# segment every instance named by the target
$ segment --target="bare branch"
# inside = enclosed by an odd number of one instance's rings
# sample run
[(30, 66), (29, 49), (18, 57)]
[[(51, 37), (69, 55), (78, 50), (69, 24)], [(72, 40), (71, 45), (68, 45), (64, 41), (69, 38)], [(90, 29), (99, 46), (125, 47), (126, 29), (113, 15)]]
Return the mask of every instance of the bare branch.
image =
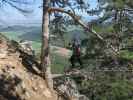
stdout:
[(58, 11), (59, 12), (65, 13), (72, 17), (77, 23), (78, 21), (78, 25), (79, 24), (84, 28), (88, 30), (90, 32), (96, 35), (99, 39), (103, 41), (104, 40), (102, 36), (97, 33), (93, 30), (89, 29), (89, 27), (81, 21), (79, 16), (76, 15), (69, 11), (65, 11), (64, 9), (60, 8), (50, 8), (49, 11), (50, 12)]
[[(101, 41), (105, 42), (103, 37), (94, 30), (90, 28), (85, 24), (84, 25), (83, 21), (80, 20), (80, 17), (74, 14), (70, 11), (66, 11), (66, 10), (62, 8), (58, 8), (52, 7), (50, 9), (49, 7), (49, 12), (55, 12), (55, 11), (67, 14), (72, 17), (75, 21), (89, 32), (90, 32), (98, 37)], [(119, 54), (115, 48), (111, 45), (109, 47), (113, 50), (116, 55), (118, 55)], [(107, 42), (106, 44), (108, 44)]]
[(5, 4), (8, 4), (12, 7), (16, 9), (24, 14), (25, 13), (26, 14), (34, 12), (33, 11), (33, 9), (25, 9), (19, 5), (18, 4), (31, 5), (32, 5), (32, 3), (27, 1), (26, 3), (26, 1), (18, 0), (3, 0), (1, 1), (0, 2), (0, 7)]

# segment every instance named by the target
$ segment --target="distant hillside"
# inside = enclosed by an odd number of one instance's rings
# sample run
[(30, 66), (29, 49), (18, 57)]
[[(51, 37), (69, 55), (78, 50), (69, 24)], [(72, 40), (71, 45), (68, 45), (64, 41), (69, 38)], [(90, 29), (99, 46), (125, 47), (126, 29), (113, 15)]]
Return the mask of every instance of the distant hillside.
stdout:
[[(36, 42), (40, 42), (41, 40), (41, 33), (42, 29), (41, 31), (41, 26), (32, 26), (26, 27), (28, 26), (13, 25), (15, 26), (9, 26), (11, 27), (7, 26), (9, 27), (0, 28), (0, 32), (4, 33), (5, 35), (11, 39), (19, 40), (24, 39), (24, 40), (28, 40)], [(67, 43), (71, 41), (74, 37), (82, 39), (86, 37), (86, 36), (83, 30), (81, 29), (83, 28), (77, 27), (68, 27), (68, 32), (64, 35), (66, 42)], [(57, 45), (61, 46), (62, 44), (62, 42), (57, 34), (53, 34), (58, 36), (57, 37), (56, 39), (52, 38), (51, 37), (51, 42), (53, 45)]]
[(25, 26), (19, 25), (15, 25), (13, 26), (9, 26), (5, 27), (7, 26), (4, 27), (4, 26), (0, 28), (0, 31), (3, 32), (26, 32), (33, 29), (37, 27), (38, 26)]
[(28, 31), (18, 37), (21, 39), (27, 40), (40, 42), (41, 38), (41, 27), (31, 27), (27, 30)]
[(28, 26), (13, 25), (15, 26), (2, 27), (0, 28), (0, 32), (3, 33), (5, 34), (3, 35), (5, 35), (11, 39), (18, 40), (24, 39), (33, 41), (37, 41), (40, 40), (41, 27), (39, 26), (32, 26), (26, 27)]

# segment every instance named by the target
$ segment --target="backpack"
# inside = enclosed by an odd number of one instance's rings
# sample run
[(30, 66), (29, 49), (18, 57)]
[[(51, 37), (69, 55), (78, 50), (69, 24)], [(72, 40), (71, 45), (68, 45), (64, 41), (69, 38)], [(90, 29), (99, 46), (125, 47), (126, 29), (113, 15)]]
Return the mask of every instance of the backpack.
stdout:
[(80, 48), (81, 47), (77, 46), (76, 45), (75, 50), (76, 55), (78, 55), (79, 57), (80, 53)]

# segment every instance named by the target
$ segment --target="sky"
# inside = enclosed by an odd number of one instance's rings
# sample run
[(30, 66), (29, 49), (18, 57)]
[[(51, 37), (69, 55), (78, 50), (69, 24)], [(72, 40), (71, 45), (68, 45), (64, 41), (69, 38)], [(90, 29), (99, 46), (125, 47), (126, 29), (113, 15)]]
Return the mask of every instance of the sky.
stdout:
[(28, 24), (40, 24), (42, 17), (41, 19), (42, 13), (42, 12), (40, 8), (38, 7), (41, 6), (41, 0), (34, 0), (34, 3), (33, 1), (32, 5), (25, 6), (23, 5), (19, 5), (23, 8), (33, 10), (31, 13), (27, 14), (21, 12), (16, 9), (8, 4), (2, 6), (0, 10), (1, 14), (0, 12), (0, 24), (5, 24), (5, 25), (9, 24), (7, 25), (11, 24), (9, 25), (20, 24), (20, 25), (23, 24), (21, 25), (25, 24), (23, 25)]
[[(0, 25), (9, 25), (7, 26), (13, 25), (17, 25), (15, 24), (20, 25), (39, 25), (41, 24), (42, 16), (42, 9), (38, 7), (42, 6), (41, 5), (42, 0), (30, 0), (35, 2), (32, 2), (32, 5), (28, 6), (20, 5), (21, 7), (33, 10), (30, 14), (24, 14), (19, 11), (16, 9), (12, 7), (8, 4), (4, 5), (0, 8)], [(95, 8), (97, 7), (97, 3), (96, 1), (98, 0), (89, 0), (90, 4), (90, 10), (91, 8)], [(98, 16), (93, 16), (93, 17), (86, 14), (84, 14), (85, 18), (85, 19), (89, 20), (94, 19)]]

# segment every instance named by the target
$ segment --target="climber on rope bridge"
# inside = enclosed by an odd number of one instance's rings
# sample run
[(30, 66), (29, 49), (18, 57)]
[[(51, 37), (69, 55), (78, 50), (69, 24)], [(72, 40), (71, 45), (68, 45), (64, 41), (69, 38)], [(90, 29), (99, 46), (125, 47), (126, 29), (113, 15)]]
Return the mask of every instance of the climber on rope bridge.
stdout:
[(75, 67), (75, 62), (78, 62), (80, 64), (80, 68), (84, 67), (83, 66), (83, 64), (81, 58), (81, 47), (80, 43), (78, 39), (74, 38), (72, 42), (72, 45), (70, 42), (69, 45), (71, 45), (72, 50), (72, 57), (71, 55), (70, 60), (72, 67), (72, 68)]

